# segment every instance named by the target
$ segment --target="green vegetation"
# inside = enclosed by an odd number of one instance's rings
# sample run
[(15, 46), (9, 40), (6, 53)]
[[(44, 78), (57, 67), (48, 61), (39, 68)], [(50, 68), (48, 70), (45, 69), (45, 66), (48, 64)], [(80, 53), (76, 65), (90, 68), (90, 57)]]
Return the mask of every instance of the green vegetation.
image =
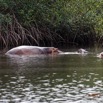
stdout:
[(103, 0), (0, 0), (0, 46), (3, 47), (7, 47), (20, 45), (25, 44), (39, 45), (46, 46), (51, 46), (56, 45), (54, 46), (59, 46), (63, 45), (68, 46), (72, 45), (73, 46), (93, 46), (97, 45), (98, 46), (102, 46), (103, 42), (103, 14), (102, 7), (103, 9)]

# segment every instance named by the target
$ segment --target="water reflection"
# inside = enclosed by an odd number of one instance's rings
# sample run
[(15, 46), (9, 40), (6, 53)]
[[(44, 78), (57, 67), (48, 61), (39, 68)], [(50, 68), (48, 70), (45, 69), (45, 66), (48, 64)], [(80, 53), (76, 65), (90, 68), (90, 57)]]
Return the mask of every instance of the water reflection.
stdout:
[(64, 55), (52, 57), (53, 56), (29, 57), (17, 57), (19, 58), (12, 57), (14, 58), (2, 56), (1, 55), (0, 60), (1, 60), (0, 67), (0, 102), (9, 103), (7, 102), (35, 103), (84, 103), (102, 103), (103, 101), (103, 75), (102, 70), (103, 64), (103, 60), (101, 59), (96, 58), (95, 56), (90, 54), (90, 55), (85, 56), (77, 55)]
[[(81, 103), (89, 103), (93, 102), (94, 103), (103, 102), (103, 81), (102, 83), (103, 77), (101, 77), (97, 74), (96, 73), (82, 74), (78, 76), (78, 72), (74, 71), (76, 72), (60, 73), (46, 73), (48, 74), (42, 73), (41, 75), (37, 74), (33, 75), (17, 76), (11, 75), (12, 76), (6, 75), (5, 75), (1, 78), (0, 79), (1, 86), (0, 87), (0, 101), (11, 102), (9, 101), (22, 102), (26, 102), (28, 101), (30, 103), (34, 102), (34, 101), (38, 103), (40, 102), (49, 103), (47, 102), (55, 103), (59, 102), (60, 103)], [(89, 93), (100, 93), (100, 95), (98, 96), (89, 96)], [(89, 75), (89, 77), (86, 76)]]
[(7, 57), (7, 63), (11, 66), (9, 67), (13, 67), (14, 70), (15, 68), (18, 73), (27, 73), (32, 71), (37, 72), (38, 72), (42, 69), (43, 70), (47, 68), (49, 67), (47, 66), (49, 66), (51, 61), (53, 61), (54, 57), (56, 60), (56, 55), (55, 57), (51, 55), (50, 56), (42, 55), (40, 56), (23, 56), (19, 57), (21, 56), (13, 57), (15, 56), (11, 57)]

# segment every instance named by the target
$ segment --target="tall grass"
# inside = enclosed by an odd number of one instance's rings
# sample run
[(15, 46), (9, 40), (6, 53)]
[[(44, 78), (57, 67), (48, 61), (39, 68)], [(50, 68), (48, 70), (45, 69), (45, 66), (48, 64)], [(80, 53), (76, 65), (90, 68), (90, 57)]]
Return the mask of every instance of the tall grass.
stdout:
[(94, 45), (102, 46), (103, 44), (103, 27), (102, 6), (103, 4), (102, 0), (74, 0), (64, 0), (66, 1), (60, 0), (27, 0), (21, 1), (23, 0), (1, 0), (0, 3), (0, 46), (8, 48), (8, 47), (22, 45), (24, 44), (44, 46), (63, 46), (61, 45), (67, 46), (71, 46), (69, 45), (76, 46), (96, 46)]
[(1, 31), (0, 32), (0, 44), (1, 48), (3, 47), (7, 48), (12, 46), (13, 47), (15, 46), (27, 44), (32, 45), (40, 45), (44, 46), (44, 45), (46, 46), (47, 44), (51, 46), (53, 46), (53, 42), (57, 42), (58, 37), (59, 38), (62, 39), (62, 37), (60, 35), (46, 27), (47, 26), (39, 26), (35, 23), (32, 27), (32, 25), (27, 26), (29, 27), (24, 27), (20, 24), (14, 14), (12, 17), (12, 19), (10, 23), (8, 22), (7, 22), (0, 26)]

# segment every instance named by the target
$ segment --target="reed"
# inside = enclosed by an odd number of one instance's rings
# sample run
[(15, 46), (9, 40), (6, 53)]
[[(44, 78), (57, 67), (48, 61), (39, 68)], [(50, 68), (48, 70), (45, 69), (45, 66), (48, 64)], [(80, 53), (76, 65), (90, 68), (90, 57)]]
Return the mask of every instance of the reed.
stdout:
[(3, 0), (1, 1), (0, 2), (0, 46), (4, 48), (8, 48), (12, 46), (16, 46), (26, 44), (30, 45), (53, 46), (63, 46), (61, 45), (68, 46), (93, 46), (97, 45), (98, 46), (102, 46), (103, 44), (103, 31), (102, 29), (103, 27), (102, 22), (103, 24), (102, 15), (102, 6), (103, 2), (101, 1), (97, 1), (91, 0), (93, 1), (83, 0), (69, 0), (71, 1), (65, 0), (66, 1), (60, 0), (23, 0), (25, 1), (19, 0)]
[(0, 29), (1, 27), (0, 36), (0, 44), (1, 48), (8, 48), (16, 46), (25, 44), (30, 45), (39, 45), (37, 46), (41, 45), (45, 46), (48, 45), (53, 46), (53, 44), (55, 41), (56, 43), (58, 38), (62, 39), (62, 37), (58, 34), (55, 32), (44, 26), (38, 26), (35, 22), (35, 25), (34, 26), (30, 25), (28, 27), (24, 27), (20, 24), (14, 14), (12, 17), (12, 22), (10, 23), (6, 23), (2, 25), (1, 25)]

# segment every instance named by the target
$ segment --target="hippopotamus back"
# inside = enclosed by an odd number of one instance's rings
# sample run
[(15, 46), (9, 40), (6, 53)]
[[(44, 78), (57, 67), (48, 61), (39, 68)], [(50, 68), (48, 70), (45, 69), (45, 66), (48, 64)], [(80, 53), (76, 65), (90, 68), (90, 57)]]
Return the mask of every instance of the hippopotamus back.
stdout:
[(41, 54), (46, 54), (59, 53), (59, 50), (57, 48), (51, 47), (46, 47), (32, 46), (18, 46), (20, 47), (16, 47), (10, 50), (5, 54), (8, 55), (28, 55)]

